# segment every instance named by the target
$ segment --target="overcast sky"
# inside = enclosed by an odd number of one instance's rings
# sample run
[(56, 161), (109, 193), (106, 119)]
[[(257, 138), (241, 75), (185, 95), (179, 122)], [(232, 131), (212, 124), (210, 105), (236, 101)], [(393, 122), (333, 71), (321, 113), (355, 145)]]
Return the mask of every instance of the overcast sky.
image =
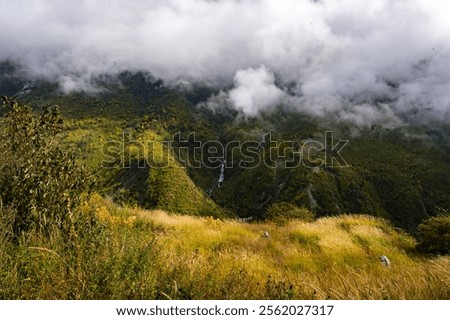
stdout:
[[(363, 124), (390, 119), (396, 122), (396, 114), (423, 113), (427, 118), (450, 119), (450, 2), (445, 0), (251, 0), (147, 0), (82, 0), (78, 1), (34, 0), (0, 0), (0, 59), (15, 59), (20, 61), (30, 73), (58, 79), (66, 90), (83, 89), (91, 76), (101, 73), (116, 73), (126, 69), (147, 71), (169, 83), (201, 81), (216, 85), (235, 86), (231, 90), (211, 99), (210, 105), (224, 100), (249, 114), (281, 104), (289, 104), (318, 115), (333, 113), (342, 120)], [(377, 104), (381, 100), (390, 102), (383, 105)]]

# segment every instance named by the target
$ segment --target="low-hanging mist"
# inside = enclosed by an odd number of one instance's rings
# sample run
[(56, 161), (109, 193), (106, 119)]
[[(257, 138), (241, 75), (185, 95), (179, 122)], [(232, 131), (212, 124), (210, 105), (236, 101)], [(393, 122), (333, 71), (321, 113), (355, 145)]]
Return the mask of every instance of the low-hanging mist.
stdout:
[(227, 89), (205, 102), (210, 106), (227, 103), (249, 115), (281, 105), (287, 105), (317, 116), (333, 115), (337, 120), (352, 122), (360, 126), (376, 123), (399, 125), (406, 118), (421, 122), (450, 119), (450, 21), (448, 17), (449, 5), (444, 1), (407, 0), (403, 1), (377, 0), (325, 0), (321, 1), (301, 0), (270, 1), (266, 0), (169, 0), (139, 1), (135, 0), (59, 1), (4, 0), (0, 4), (0, 60), (14, 60), (22, 64), (30, 75), (58, 80), (65, 91), (89, 90), (91, 78), (103, 73), (116, 74), (125, 70), (148, 72), (169, 84), (186, 83), (199, 83)]

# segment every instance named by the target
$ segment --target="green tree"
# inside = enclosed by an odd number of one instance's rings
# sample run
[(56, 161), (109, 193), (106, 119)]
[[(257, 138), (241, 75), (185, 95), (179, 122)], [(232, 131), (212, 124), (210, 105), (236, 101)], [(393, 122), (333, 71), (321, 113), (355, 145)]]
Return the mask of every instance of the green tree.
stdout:
[(6, 110), (2, 120), (0, 150), (1, 155), (0, 166), (0, 199), (3, 207), (14, 210), (12, 226), (13, 234), (17, 237), (23, 232), (34, 230), (45, 235), (50, 235), (54, 229), (71, 231), (76, 219), (76, 208), (90, 189), (91, 178), (86, 169), (78, 164), (75, 157), (75, 153), (62, 150), (58, 145), (58, 134), (62, 129), (63, 122), (58, 107), (45, 107), (39, 115), (34, 115), (30, 107), (22, 105), (3, 97), (3, 106)]

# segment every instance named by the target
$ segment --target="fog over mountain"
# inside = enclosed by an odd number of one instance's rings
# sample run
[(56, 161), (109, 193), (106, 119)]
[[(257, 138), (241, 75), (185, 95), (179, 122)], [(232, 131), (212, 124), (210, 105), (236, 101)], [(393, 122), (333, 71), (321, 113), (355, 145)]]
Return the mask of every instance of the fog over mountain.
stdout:
[(226, 102), (250, 116), (278, 105), (285, 105), (319, 116), (327, 115), (362, 126), (378, 123), (391, 126), (401, 125), (407, 119), (425, 123), (450, 118), (450, 7), (446, 0), (365, 0), (284, 0), (280, 1), (260, 0), (165, 0), (141, 1), (133, 0), (59, 1), (3, 0), (0, 4), (0, 60), (13, 60), (22, 64), (29, 75), (57, 79), (65, 90), (92, 90), (91, 78), (106, 73), (115, 74), (127, 70), (147, 72), (171, 85), (182, 83), (200, 83), (223, 88), (220, 94), (210, 98), (206, 103), (213, 107)]

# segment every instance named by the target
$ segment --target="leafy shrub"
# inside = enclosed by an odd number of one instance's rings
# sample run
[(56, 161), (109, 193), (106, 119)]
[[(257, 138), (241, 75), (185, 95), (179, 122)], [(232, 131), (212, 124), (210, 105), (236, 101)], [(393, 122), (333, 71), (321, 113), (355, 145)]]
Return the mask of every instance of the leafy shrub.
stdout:
[(446, 212), (437, 216), (429, 218), (419, 225), (419, 229), (420, 241), (418, 247), (422, 252), (434, 254), (450, 254), (450, 214)]
[(305, 221), (314, 221), (314, 213), (304, 207), (298, 207), (292, 204), (285, 202), (279, 202), (271, 205), (265, 212), (263, 216), (264, 219), (273, 221), (279, 224), (283, 224), (290, 220), (297, 219)]
[(83, 196), (90, 188), (91, 179), (85, 168), (77, 164), (74, 153), (62, 150), (58, 145), (57, 135), (61, 132), (63, 121), (60, 115), (58, 107), (45, 107), (39, 115), (34, 115), (29, 107), (20, 105), (16, 102), (9, 102), (7, 98), (3, 97), (3, 105), (6, 109), (1, 134), (0, 151), (2, 155), (0, 162), (0, 198), (4, 207), (11, 209), (15, 212), (12, 224), (14, 236), (18, 236), (23, 232), (33, 230), (49, 236), (54, 229), (69, 230), (73, 225), (76, 213), (75, 209), (81, 203)]

